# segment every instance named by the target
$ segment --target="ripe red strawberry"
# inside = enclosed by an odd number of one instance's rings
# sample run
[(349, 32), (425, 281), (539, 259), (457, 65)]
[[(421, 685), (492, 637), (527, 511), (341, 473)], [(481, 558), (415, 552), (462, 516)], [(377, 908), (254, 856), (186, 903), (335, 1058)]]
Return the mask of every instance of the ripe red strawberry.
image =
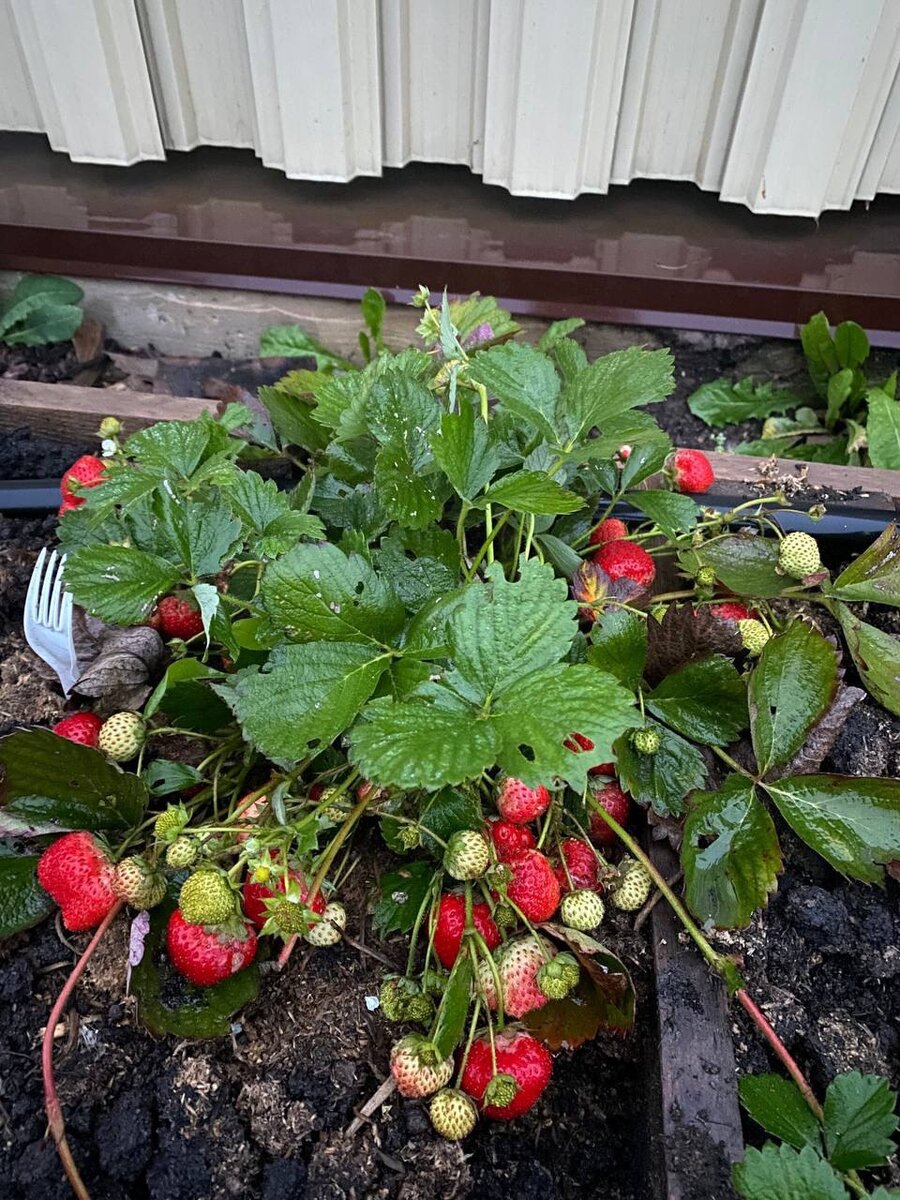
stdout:
[[(616, 783), (611, 783), (593, 792), (592, 799), (595, 806), (603, 807), (620, 825), (627, 825), (632, 804), (629, 795)], [(593, 841), (601, 845), (610, 846), (616, 843), (616, 835), (597, 813), (591, 813), (590, 834)]]
[(609, 542), (623, 539), (627, 537), (627, 528), (623, 521), (616, 518), (606, 518), (592, 532), (589, 539), (589, 544), (599, 546)]
[(90, 833), (81, 831), (65, 834), (44, 851), (39, 860), (37, 868), (38, 881), (60, 906), (63, 922), (68, 930), (76, 932), (94, 927), (107, 916), (117, 899), (113, 886), (114, 868), (100, 844)]
[(680, 493), (706, 493), (715, 481), (715, 474), (711, 463), (703, 452), (693, 449), (679, 449), (668, 459), (667, 466), (672, 476), (675, 487)]
[(92, 712), (81, 712), (67, 716), (55, 724), (51, 729), (57, 735), (77, 743), (94, 748), (98, 747), (98, 736), (103, 724), (103, 719)]
[(549, 860), (539, 850), (530, 850), (525, 852), (510, 865), (512, 877), (507, 887), (507, 898), (531, 921), (537, 923), (549, 920), (558, 907), (560, 896), (560, 887)]
[(494, 846), (497, 859), (503, 863), (510, 863), (523, 852), (535, 847), (535, 837), (531, 830), (525, 825), (517, 824), (501, 818), (491, 818), (488, 822), (489, 831)]
[(739, 621), (753, 618), (754, 614), (748, 607), (739, 602), (724, 602), (720, 603), (709, 605), (709, 611), (722, 620)]
[(158, 602), (156, 611), (160, 620), (162, 632), (167, 636), (187, 640), (203, 632), (203, 620), (198, 606), (184, 597), (167, 596)]
[(611, 580), (615, 581), (625, 577), (637, 583), (642, 589), (648, 589), (652, 584), (655, 577), (655, 567), (652, 557), (641, 547), (627, 540), (621, 540), (605, 543), (593, 556), (593, 561), (603, 569)]
[[(510, 1076), (515, 1081), (516, 1091), (512, 1099), (503, 1106), (489, 1104), (483, 1108), (483, 1115), (492, 1119), (509, 1120), (522, 1115), (531, 1109), (544, 1091), (552, 1075), (552, 1058), (545, 1046), (525, 1032), (503, 1032), (495, 1036), (497, 1074)], [(473, 1097), (481, 1108), (486, 1089), (494, 1076), (494, 1065), (490, 1041), (486, 1038), (478, 1038), (471, 1045), (461, 1083), (463, 1090)]]
[[(84, 503), (83, 491), (98, 485), (101, 481), (108, 464), (104, 460), (92, 455), (84, 455), (77, 459), (62, 476), (61, 485), (63, 508), (78, 507)], [(76, 488), (71, 487), (74, 481)]]
[[(242, 887), (242, 905), (245, 917), (258, 929), (262, 929), (269, 915), (266, 902), (276, 896), (276, 891), (265, 883), (254, 882), (248, 877)], [(309, 891), (306, 882), (298, 871), (291, 869), (288, 876), (297, 883), (304, 904)], [(326, 901), (322, 894), (318, 893), (309, 907), (320, 916), (325, 911)], [(276, 882), (277, 891), (283, 894), (286, 890), (286, 881), (284, 875), (280, 874)]]
[(76, 497), (65, 496), (57, 511), (57, 515), (60, 519), (68, 512), (79, 507), (83, 500), (76, 500)]
[(550, 801), (550, 793), (546, 787), (530, 788), (518, 779), (507, 777), (501, 781), (497, 797), (497, 807), (501, 817), (515, 824), (526, 824), (536, 819), (546, 811)]
[[(460, 950), (465, 924), (465, 899), (461, 893), (449, 892), (442, 895), (438, 903), (436, 917), (432, 909), (433, 941), (435, 952), (444, 967), (450, 969), (455, 962)], [(500, 944), (500, 932), (492, 917), (488, 904), (483, 901), (473, 904), (473, 924), (491, 950)]]
[[(563, 841), (560, 848), (565, 867), (560, 863), (554, 870), (562, 892), (585, 889), (598, 889), (599, 865), (595, 851), (585, 842), (576, 838), (568, 838)], [(568, 867), (568, 876), (565, 872)]]
[(166, 939), (168, 956), (175, 969), (192, 983), (201, 986), (212, 986), (228, 978), (253, 962), (258, 944), (256, 935), (249, 923), (245, 926), (243, 936), (230, 929), (217, 930), (211, 927), (192, 924), (185, 921), (177, 907), (171, 914), (167, 928)]

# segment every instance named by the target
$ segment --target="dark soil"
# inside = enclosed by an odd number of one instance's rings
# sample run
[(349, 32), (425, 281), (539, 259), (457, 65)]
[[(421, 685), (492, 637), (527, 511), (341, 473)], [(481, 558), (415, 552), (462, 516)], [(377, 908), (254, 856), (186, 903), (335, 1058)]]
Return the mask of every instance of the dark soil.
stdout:
[[(342, 1133), (382, 1080), (396, 1030), (366, 1004), (378, 992), (384, 965), (350, 945), (295, 955), (284, 975), (265, 974), (258, 999), (239, 1016), (230, 1041), (190, 1042), (154, 1038), (138, 1024), (133, 1002), (125, 996), (127, 922), (116, 925), (89, 965), (56, 1045), (56, 1077), (72, 1150), (94, 1200), (195, 1200), (224, 1197), (266, 1200), (337, 1200), (376, 1197), (554, 1200), (592, 1195), (614, 1200), (636, 1200), (650, 1195), (644, 1149), (648, 1140), (645, 1074), (654, 1069), (648, 1015), (653, 1011), (646, 946), (629, 934), (624, 917), (607, 931), (606, 940), (631, 966), (640, 994), (639, 1032), (627, 1041), (606, 1037), (556, 1058), (553, 1083), (530, 1115), (509, 1125), (484, 1122), (463, 1148), (435, 1137), (423, 1105), (392, 1098), (360, 1135), (349, 1141)], [(63, 1200), (69, 1196), (52, 1142), (46, 1140), (39, 1058), (41, 1037), (50, 1007), (86, 936), (62, 940), (52, 921), (0, 946), (0, 1197)], [(57, 688), (42, 677), (18, 630), (25, 589), (37, 549), (52, 537), (54, 518), (0, 520), (0, 732), (18, 724), (56, 720), (64, 707)], [(371, 881), (387, 856), (365, 847), (356, 890), (346, 894), (350, 935), (363, 945), (370, 938), (367, 911), (373, 898)], [(379, 948), (399, 963), (404, 952), (399, 942)]]

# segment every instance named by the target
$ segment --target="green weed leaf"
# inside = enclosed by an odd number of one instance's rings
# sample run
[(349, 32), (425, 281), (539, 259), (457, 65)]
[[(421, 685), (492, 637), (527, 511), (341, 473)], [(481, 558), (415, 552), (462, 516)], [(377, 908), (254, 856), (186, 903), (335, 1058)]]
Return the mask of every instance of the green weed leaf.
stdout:
[(900, 470), (900, 401), (896, 400), (880, 389), (872, 389), (867, 395), (868, 411), (867, 431), (868, 451), (872, 467)]
[(751, 419), (763, 419), (775, 413), (783, 413), (802, 404), (802, 399), (794, 393), (786, 389), (774, 389), (771, 384), (754, 385), (752, 379), (745, 378), (732, 385), (727, 379), (719, 379), (702, 385), (686, 400), (690, 411), (710, 426), (721, 427), (740, 424)]

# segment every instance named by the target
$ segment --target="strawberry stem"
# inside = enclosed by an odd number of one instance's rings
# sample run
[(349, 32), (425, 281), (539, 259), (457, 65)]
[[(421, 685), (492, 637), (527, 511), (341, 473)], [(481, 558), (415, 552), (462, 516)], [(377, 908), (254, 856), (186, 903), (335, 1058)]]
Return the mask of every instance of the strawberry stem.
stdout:
[(66, 1138), (64, 1118), (56, 1087), (53, 1066), (53, 1051), (54, 1033), (69, 1000), (86, 966), (109, 927), (124, 905), (124, 901), (119, 899), (97, 928), (91, 940), (72, 970), (57, 998), (48, 1018), (44, 1034), (41, 1057), (46, 1111), (49, 1129), (53, 1137), (65, 1174), (78, 1200), (90, 1200), (90, 1195), (79, 1173)]
[(800, 1068), (788, 1051), (770, 1023), (747, 991), (742, 987), (735, 992), (735, 996), (769, 1044), (799, 1089), (808, 1106), (819, 1122), (824, 1120), (824, 1111)]

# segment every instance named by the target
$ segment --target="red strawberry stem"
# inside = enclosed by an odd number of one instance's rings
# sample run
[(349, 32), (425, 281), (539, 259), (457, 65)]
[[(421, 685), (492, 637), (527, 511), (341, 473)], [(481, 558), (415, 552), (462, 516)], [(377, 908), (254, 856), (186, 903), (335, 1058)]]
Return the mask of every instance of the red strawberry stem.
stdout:
[(823, 1110), (810, 1084), (774, 1029), (747, 991), (743, 980), (734, 963), (728, 958), (717, 953), (692, 919), (665, 879), (639, 845), (605, 809), (597, 805), (598, 815), (609, 825), (635, 858), (640, 861), (705, 959), (724, 981), (730, 997), (735, 997), (746, 1011), (762, 1035), (797, 1085), (810, 1110), (820, 1122), (823, 1117)]
[[(311, 883), (305, 903), (310, 908), (317, 897), (335, 857), (370, 802), (371, 792), (357, 802), (325, 851), (317, 871)], [(280, 953), (277, 961), (279, 970), (283, 968), (289, 960), (299, 936), (294, 934), (285, 945)], [(339, 795), (344, 793), (359, 777), (358, 771), (353, 771), (329, 799), (332, 803)]]
[(90, 1195), (81, 1177), (70, 1150), (65, 1133), (65, 1122), (56, 1087), (53, 1066), (53, 1053), (54, 1033), (69, 1000), (88, 962), (115, 918), (123, 907), (125, 901), (119, 900), (97, 928), (91, 940), (69, 975), (48, 1017), (42, 1045), (42, 1068), (46, 1111), (49, 1129), (53, 1137), (65, 1173), (78, 1200), (90, 1200)]

